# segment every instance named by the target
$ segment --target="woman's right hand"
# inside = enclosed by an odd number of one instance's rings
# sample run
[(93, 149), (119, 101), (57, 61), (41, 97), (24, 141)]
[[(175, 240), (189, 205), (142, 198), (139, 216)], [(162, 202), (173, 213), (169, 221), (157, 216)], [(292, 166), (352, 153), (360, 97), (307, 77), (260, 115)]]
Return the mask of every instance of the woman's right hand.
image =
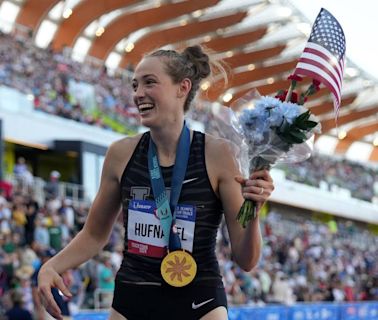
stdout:
[(44, 265), (39, 272), (38, 277), (38, 293), (40, 297), (41, 301), (45, 308), (48, 313), (56, 319), (63, 320), (63, 315), (62, 317), (61, 311), (54, 298), (51, 291), (52, 288), (57, 288), (61, 292), (68, 298), (72, 298), (72, 294), (69, 291), (64, 283), (63, 278), (51, 267)]

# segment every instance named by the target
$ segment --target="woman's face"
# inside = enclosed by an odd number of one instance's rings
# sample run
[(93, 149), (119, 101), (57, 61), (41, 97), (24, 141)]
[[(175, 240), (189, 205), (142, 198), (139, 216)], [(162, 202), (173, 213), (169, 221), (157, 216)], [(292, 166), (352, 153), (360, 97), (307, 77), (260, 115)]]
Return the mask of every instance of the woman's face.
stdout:
[(174, 84), (170, 76), (164, 71), (164, 63), (161, 58), (155, 57), (145, 57), (138, 65), (135, 70), (134, 77), (132, 81), (134, 92), (133, 98), (135, 103), (138, 108), (142, 125), (149, 127), (153, 127), (165, 125), (177, 121), (181, 121), (184, 114), (183, 107), (184, 101), (180, 93), (180, 84)]

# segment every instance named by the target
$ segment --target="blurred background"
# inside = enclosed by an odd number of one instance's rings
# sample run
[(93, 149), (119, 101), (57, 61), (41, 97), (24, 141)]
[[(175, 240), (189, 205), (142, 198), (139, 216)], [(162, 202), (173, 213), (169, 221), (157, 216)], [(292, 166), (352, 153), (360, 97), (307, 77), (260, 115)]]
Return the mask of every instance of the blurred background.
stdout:
[[(229, 105), (255, 87), (263, 95), (275, 96), (276, 91), (289, 88), (288, 76), (294, 68), (308, 38), (312, 23), (321, 8), (298, 1), (272, 0), (191, 0), (185, 1), (95, 0), (1, 0), (0, 5), (0, 316), (6, 319), (6, 313), (17, 307), (37, 319), (48, 319), (36, 294), (36, 275), (41, 264), (65, 246), (82, 227), (97, 189), (106, 150), (114, 140), (146, 130), (139, 125), (138, 111), (133, 104), (130, 81), (133, 69), (144, 53), (159, 47), (179, 49), (189, 45), (200, 44), (212, 50), (215, 59), (221, 59), (229, 65), (229, 81), (226, 85), (219, 76), (203, 83), (195, 104), (187, 116), (190, 127), (213, 134), (216, 126), (215, 119), (220, 105)], [(322, 122), (322, 133), (315, 137), (313, 156), (305, 162), (275, 166), (271, 171), (276, 188), (261, 214), (264, 247), (259, 265), (249, 273), (243, 272), (233, 261), (224, 223), (219, 230), (217, 252), (230, 307), (230, 319), (304, 320), (311, 319), (378, 319), (378, 103), (378, 86), (376, 70), (356, 63), (364, 57), (348, 54), (348, 48), (363, 35), (368, 46), (373, 42), (372, 27), (351, 35), (350, 42), (346, 30), (357, 28), (357, 19), (347, 18), (354, 7), (328, 1), (323, 4), (345, 27), (347, 54), (341, 105), (336, 128), (331, 95), (324, 87), (305, 104)], [(68, 319), (105, 319), (111, 302), (115, 274), (121, 264), (123, 248), (123, 221), (120, 215), (109, 242), (102, 253), (77, 269), (66, 273), (63, 278), (75, 296), (68, 302), (57, 292), (56, 297)], [(367, 11), (358, 18), (372, 19), (368, 13), (374, 10), (373, 1), (362, 1), (361, 8)], [(302, 85), (307, 87), (311, 80), (305, 78)], [(363, 62), (372, 60), (368, 54)]]

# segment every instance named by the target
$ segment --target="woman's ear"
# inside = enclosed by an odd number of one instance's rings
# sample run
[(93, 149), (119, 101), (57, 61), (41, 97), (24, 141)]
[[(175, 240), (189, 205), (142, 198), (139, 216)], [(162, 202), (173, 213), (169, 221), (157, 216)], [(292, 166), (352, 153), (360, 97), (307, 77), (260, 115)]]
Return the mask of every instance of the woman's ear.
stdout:
[(178, 90), (178, 98), (182, 98), (188, 95), (192, 87), (192, 84), (190, 79), (189, 78), (185, 78), (180, 82)]

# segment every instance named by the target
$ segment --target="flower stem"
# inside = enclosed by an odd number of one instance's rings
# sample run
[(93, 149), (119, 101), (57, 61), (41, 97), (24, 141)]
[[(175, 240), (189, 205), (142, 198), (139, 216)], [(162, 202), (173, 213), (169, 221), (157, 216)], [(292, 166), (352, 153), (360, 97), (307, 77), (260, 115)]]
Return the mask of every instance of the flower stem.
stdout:
[(237, 216), (237, 221), (241, 224), (243, 228), (246, 228), (247, 223), (251, 220), (255, 219), (257, 215), (257, 206), (255, 202), (251, 200), (246, 199), (241, 207)]
[(296, 81), (294, 80), (292, 80), (286, 96), (285, 101), (286, 102), (292, 101), (291, 100), (292, 93), (296, 86)]

